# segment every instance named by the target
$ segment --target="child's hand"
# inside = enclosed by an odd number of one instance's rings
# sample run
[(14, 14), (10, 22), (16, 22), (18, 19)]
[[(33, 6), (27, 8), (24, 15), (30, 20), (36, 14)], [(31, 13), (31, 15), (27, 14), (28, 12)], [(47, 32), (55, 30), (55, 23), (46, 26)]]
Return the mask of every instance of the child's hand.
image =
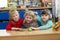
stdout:
[(36, 27), (30, 27), (34, 30), (39, 30), (40, 28), (39, 27), (35, 28)]
[(30, 27), (35, 30), (37, 29), (34, 27)]
[(19, 28), (17, 28), (13, 27), (12, 30), (16, 30), (17, 31), (21, 29)]

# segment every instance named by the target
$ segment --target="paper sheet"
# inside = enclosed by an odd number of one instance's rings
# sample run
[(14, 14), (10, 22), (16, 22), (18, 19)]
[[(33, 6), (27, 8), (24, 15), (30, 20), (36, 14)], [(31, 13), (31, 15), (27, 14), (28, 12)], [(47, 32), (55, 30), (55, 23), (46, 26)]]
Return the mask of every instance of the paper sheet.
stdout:
[(0, 36), (10, 36), (10, 33), (7, 33), (6, 30), (0, 30)]

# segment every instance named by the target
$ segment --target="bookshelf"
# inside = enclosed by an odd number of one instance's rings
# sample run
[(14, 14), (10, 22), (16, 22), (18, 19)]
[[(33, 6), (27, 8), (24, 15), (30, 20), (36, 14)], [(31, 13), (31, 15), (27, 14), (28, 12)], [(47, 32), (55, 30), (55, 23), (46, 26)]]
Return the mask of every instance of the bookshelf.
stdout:
[[(33, 10), (44, 9), (52, 9), (52, 7), (38, 7), (36, 8), (17, 8), (17, 10), (26, 10), (24, 9)], [(8, 10), (10, 9), (6, 8), (1, 9), (0, 7), (0, 11), (10, 11)]]
[[(16, 1), (15, 0), (8, 0), (8, 6), (10, 2), (15, 2), (17, 5), (16, 5), (17, 8), (16, 8), (17, 10), (25, 10), (28, 9), (28, 10), (38, 10), (38, 9), (52, 9), (52, 4), (51, 3), (52, 3), (52, 0), (38, 0), (38, 1), (37, 0), (32, 0), (32, 1), (29, 0), (26, 0), (24, 1), (24, 0), (16, 0)], [(25, 8), (21, 8), (23, 4), (25, 6), (25, 2), (27, 1), (28, 4), (30, 5), (28, 8), (26, 7)], [(9, 11), (9, 8), (8, 8), (9, 6), (7, 8), (0, 8), (0, 11)], [(32, 5), (30, 5), (30, 3), (29, 2), (33, 2)], [(33, 5), (35, 5), (35, 7), (33, 7)], [(48, 3), (47, 5), (46, 3)], [(37, 7), (36, 5), (38, 5)], [(42, 6), (42, 5), (44, 5)], [(30, 6), (32, 6), (30, 7)], [(19, 2), (18, 1), (19, 1)], [(37, 2), (36, 1), (37, 1)], [(37, 3), (37, 4), (36, 4)], [(26, 5), (27, 6), (27, 5)], [(46, 5), (46, 6), (45, 5)]]

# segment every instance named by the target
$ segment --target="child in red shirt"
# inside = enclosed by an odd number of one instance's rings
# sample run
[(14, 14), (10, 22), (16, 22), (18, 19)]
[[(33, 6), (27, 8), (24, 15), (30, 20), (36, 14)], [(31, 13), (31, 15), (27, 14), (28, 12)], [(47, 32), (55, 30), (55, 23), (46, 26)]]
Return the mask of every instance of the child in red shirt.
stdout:
[(22, 28), (23, 20), (24, 19), (19, 18), (19, 14), (18, 11), (14, 10), (10, 10), (9, 12), (10, 16), (10, 20), (6, 27), (6, 30), (14, 30)]

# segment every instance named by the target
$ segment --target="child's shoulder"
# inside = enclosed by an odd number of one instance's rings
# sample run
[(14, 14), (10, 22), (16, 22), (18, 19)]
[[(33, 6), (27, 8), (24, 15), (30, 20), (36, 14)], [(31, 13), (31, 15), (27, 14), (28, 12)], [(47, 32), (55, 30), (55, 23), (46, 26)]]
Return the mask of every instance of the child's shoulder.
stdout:
[(12, 20), (11, 20), (7, 23), (12, 23)]
[(23, 18), (19, 18), (19, 21), (23, 21), (25, 19)]
[(19, 18), (19, 20), (24, 20), (24, 18)]
[(48, 20), (48, 23), (53, 23), (52, 20)]
[(47, 20), (50, 22), (52, 22), (52, 20)]

